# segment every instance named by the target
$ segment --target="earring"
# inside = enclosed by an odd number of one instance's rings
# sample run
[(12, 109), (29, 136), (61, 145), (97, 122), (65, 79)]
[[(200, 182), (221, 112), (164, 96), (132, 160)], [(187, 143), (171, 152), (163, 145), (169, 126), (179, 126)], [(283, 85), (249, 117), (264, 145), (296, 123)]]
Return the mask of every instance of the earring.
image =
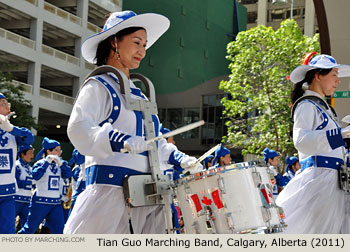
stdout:
[(116, 50), (117, 58), (117, 60), (120, 60), (120, 54), (118, 50)]
[(113, 47), (113, 49), (117, 55), (117, 60), (120, 60), (120, 56), (119, 52), (117, 48), (117, 39), (118, 38), (114, 37), (114, 43), (115, 47)]

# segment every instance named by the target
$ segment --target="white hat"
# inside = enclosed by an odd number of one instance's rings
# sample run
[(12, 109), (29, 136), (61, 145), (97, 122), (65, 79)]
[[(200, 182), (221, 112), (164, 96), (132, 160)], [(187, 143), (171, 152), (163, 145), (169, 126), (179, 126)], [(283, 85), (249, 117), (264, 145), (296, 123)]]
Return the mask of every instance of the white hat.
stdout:
[(132, 11), (124, 11), (122, 12), (115, 12), (110, 15), (105, 24), (102, 31), (87, 38), (83, 43), (81, 47), (82, 57), (83, 55), (84, 59), (91, 63), (96, 63), (96, 60), (95, 60), (97, 48), (99, 43), (110, 36), (113, 35), (122, 30), (129, 27), (141, 27), (145, 29), (147, 34), (147, 43), (146, 50), (170, 27), (170, 22), (168, 18), (160, 14), (148, 13), (138, 15)]
[(314, 69), (328, 69), (337, 68), (339, 69), (338, 76), (339, 77), (349, 77), (350, 75), (350, 67), (349, 65), (337, 64), (336, 60), (331, 56), (323, 54), (312, 57), (308, 63), (309, 64), (299, 66), (294, 69), (290, 75), (290, 79), (293, 83), (297, 83), (303, 80), (304, 80), (307, 71)]

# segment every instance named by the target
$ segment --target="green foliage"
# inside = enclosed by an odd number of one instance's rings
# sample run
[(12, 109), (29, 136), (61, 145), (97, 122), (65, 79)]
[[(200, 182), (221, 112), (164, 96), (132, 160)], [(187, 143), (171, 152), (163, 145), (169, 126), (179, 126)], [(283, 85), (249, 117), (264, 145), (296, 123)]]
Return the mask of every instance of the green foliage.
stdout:
[(32, 127), (37, 130), (41, 130), (43, 128), (36, 123), (34, 118), (29, 115), (28, 112), (31, 107), (30, 101), (24, 98), (24, 87), (19, 84), (15, 84), (12, 82), (13, 78), (12, 74), (9, 72), (4, 73), (0, 71), (0, 92), (4, 94), (11, 105), (11, 111), (14, 111), (16, 113), (15, 116), (11, 117), (11, 123), (16, 126), (30, 128)]
[(282, 22), (280, 27), (276, 32), (270, 27), (260, 26), (239, 33), (235, 41), (230, 42), (227, 47), (228, 54), (227, 59), (231, 61), (229, 65), (231, 72), (229, 80), (220, 82), (220, 89), (229, 94), (230, 99), (223, 98), (222, 103), (225, 109), (224, 114), (229, 134), (222, 139), (233, 147), (242, 149), (242, 155), (250, 153), (261, 155), (264, 148), (269, 147), (281, 153), (283, 161), (287, 154), (295, 153), (293, 142), (290, 135), (292, 128), (290, 117), (290, 96), (293, 85), (286, 78), (295, 67), (299, 65), (306, 54), (313, 51), (320, 51), (319, 38), (317, 34), (312, 38), (303, 35), (299, 27), (295, 21), (290, 19)]

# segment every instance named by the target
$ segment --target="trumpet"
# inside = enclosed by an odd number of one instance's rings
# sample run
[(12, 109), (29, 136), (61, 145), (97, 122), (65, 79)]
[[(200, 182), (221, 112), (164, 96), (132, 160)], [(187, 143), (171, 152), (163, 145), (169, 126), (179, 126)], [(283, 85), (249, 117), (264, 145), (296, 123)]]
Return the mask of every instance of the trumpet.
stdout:
[(62, 205), (62, 207), (66, 210), (67, 210), (71, 208), (72, 200), (72, 180), (70, 180), (69, 186), (67, 192), (65, 196), (67, 196), (65, 197), (69, 199), (68, 200), (63, 202)]

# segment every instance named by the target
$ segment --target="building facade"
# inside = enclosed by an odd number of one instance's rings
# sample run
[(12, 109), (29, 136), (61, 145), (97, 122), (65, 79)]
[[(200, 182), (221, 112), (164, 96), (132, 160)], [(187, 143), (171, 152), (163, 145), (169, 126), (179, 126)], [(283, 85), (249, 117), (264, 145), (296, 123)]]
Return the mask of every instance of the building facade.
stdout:
[[(292, 17), (296, 21), (303, 31), (305, 35), (312, 36), (316, 33), (318, 33), (318, 27), (315, 12), (314, 4), (313, 0), (237, 0), (247, 8), (247, 29), (260, 25), (270, 26), (274, 29), (278, 29), (282, 21)], [(291, 8), (293, 8), (293, 12), (291, 12)]]
[(238, 32), (246, 29), (246, 8), (233, 0), (212, 1), (208, 0), (172, 0), (168, 1), (150, 0), (136, 1), (126, 0), (39, 0), (0, 0), (0, 41), (1, 45), (0, 54), (1, 71), (7, 71), (5, 64), (16, 66), (11, 70), (17, 82), (24, 86), (26, 98), (32, 102), (31, 115), (48, 130), (37, 132), (37, 136), (47, 136), (62, 141), (69, 141), (66, 134), (67, 123), (82, 80), (95, 67), (81, 58), (80, 47), (85, 38), (101, 30), (107, 13), (124, 10), (132, 10), (137, 13), (154, 12), (167, 16), (171, 22), (171, 27), (163, 37), (147, 51), (147, 55), (137, 71), (150, 78), (155, 86), (160, 119), (164, 126), (173, 129), (201, 119), (207, 121), (205, 126), (175, 137), (179, 149), (198, 156), (220, 140), (225, 133), (224, 119), (222, 117), (223, 108), (219, 100), (226, 94), (218, 89), (220, 81), (228, 78), (229, 73), (226, 49), (227, 43), (233, 40)]
[(37, 132), (37, 136), (47, 136), (62, 141), (69, 142), (66, 133), (68, 120), (73, 106), (74, 99), (84, 78), (94, 67), (81, 58), (80, 47), (85, 38), (101, 30), (105, 19), (105, 15), (112, 11), (120, 11), (122, 7), (122, 0), (15, 0), (0, 0), (0, 72), (11, 71), (16, 82), (25, 87), (25, 97), (32, 103), (31, 115), (48, 130)]

